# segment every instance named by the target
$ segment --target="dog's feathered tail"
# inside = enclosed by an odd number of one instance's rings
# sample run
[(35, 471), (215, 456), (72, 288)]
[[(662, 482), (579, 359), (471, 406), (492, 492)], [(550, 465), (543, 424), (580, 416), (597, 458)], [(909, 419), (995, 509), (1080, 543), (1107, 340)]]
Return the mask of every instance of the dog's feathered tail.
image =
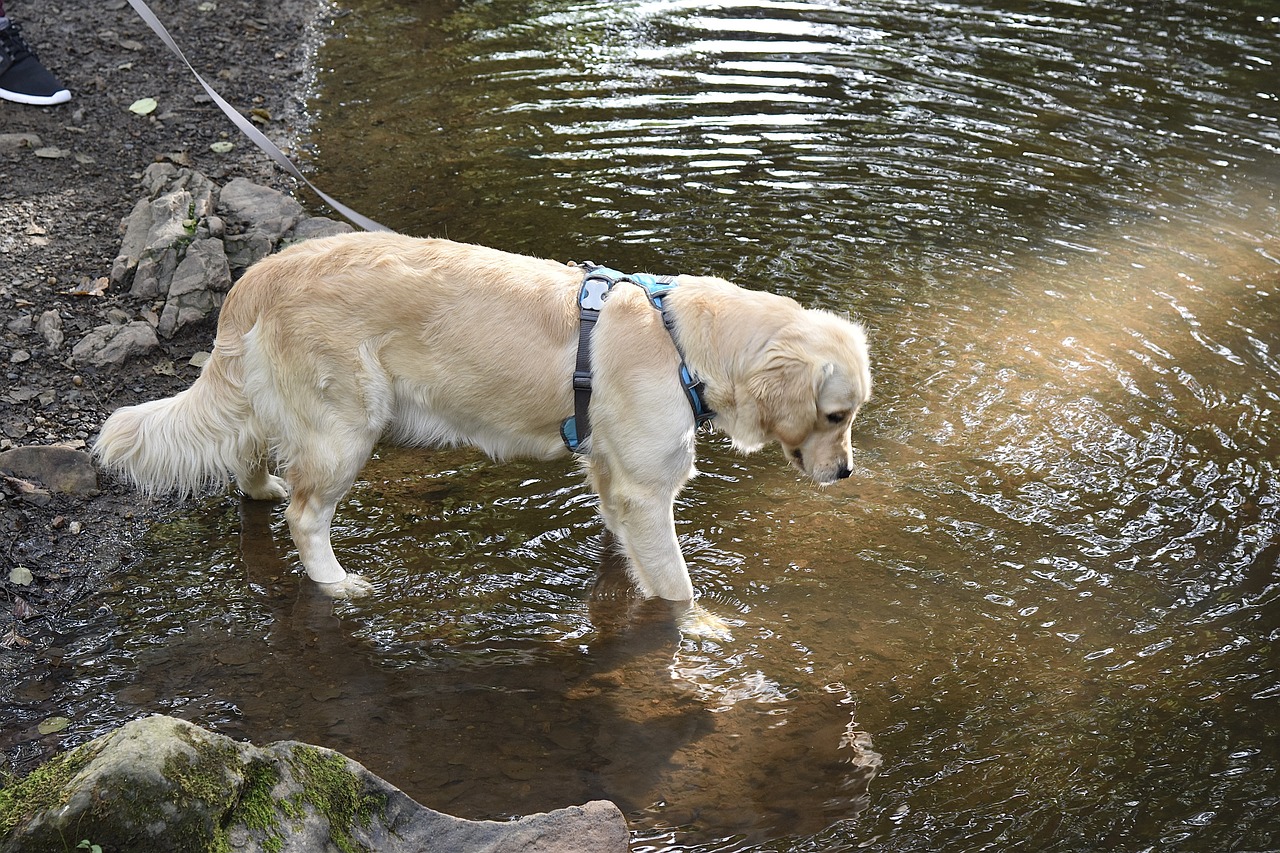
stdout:
[(147, 492), (177, 492), (186, 496), (216, 485), (225, 485), (231, 473), (239, 478), (262, 465), (266, 445), (244, 392), (239, 354), (226, 354), (217, 348), (192, 386), (173, 397), (120, 408), (106, 420), (94, 445), (94, 453), (105, 468), (122, 474)]

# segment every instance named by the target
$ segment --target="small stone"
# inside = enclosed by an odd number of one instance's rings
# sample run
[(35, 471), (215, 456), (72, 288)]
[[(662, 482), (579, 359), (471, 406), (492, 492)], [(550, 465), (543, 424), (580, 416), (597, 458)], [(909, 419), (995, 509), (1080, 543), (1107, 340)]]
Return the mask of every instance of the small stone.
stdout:
[(11, 354), (10, 361), (11, 363), (16, 364), (24, 363), (30, 360), (31, 356), (30, 353), (24, 350), (16, 350)]
[(0, 133), (0, 151), (12, 151), (21, 148), (40, 148), (42, 145), (42, 141), (38, 135), (31, 133)]
[(42, 313), (35, 327), (44, 339), (50, 350), (60, 349), (64, 341), (63, 325), (61, 316), (57, 310), (51, 309)]

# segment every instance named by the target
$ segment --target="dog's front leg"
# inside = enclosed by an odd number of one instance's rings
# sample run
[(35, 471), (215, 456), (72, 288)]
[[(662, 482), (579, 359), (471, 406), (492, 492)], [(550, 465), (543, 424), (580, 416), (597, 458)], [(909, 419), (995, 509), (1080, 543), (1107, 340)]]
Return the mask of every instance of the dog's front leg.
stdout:
[(680, 486), (642, 484), (598, 460), (592, 459), (592, 484), (601, 500), (601, 512), (606, 524), (622, 545), (627, 556), (629, 572), (643, 595), (677, 601), (692, 600), (694, 591), (677, 537), (674, 520), (674, 500)]

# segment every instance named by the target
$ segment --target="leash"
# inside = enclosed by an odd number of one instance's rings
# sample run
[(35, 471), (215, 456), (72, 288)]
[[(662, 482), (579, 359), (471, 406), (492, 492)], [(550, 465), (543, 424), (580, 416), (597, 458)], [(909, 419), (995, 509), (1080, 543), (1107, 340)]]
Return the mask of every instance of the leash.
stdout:
[(306, 178), (281, 149), (214, 90), (191, 64), (160, 21), (143, 0), (127, 0), (134, 10), (172, 52), (183, 62), (210, 97), (245, 136), (252, 141), (278, 165), (287, 172), (304, 183), (323, 200), (343, 216), (366, 231), (390, 231), (393, 230), (357, 212), (334, 199), (322, 191)]
[(587, 270), (579, 295), (580, 318), (578, 347), (572, 382), (574, 397), (574, 415), (562, 422), (561, 435), (566, 447), (573, 453), (586, 453), (583, 446), (590, 436), (591, 428), (588, 412), (591, 393), (590, 341), (601, 310), (611, 290), (621, 282), (641, 287), (653, 307), (661, 314), (664, 326), (681, 356), (679, 371), (680, 382), (694, 415), (696, 429), (714, 418), (715, 412), (706, 405), (704, 398), (705, 384), (698, 380), (687, 367), (674, 335), (674, 320), (665, 303), (665, 298), (677, 285), (675, 277), (644, 274), (624, 274), (610, 268), (588, 262), (577, 265)]

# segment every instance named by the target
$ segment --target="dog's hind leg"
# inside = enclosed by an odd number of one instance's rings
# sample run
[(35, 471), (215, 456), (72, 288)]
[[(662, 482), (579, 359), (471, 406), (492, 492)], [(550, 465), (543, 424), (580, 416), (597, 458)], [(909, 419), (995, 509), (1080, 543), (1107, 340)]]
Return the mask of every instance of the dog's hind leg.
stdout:
[(370, 434), (365, 436), (348, 435), (341, 438), (329, 436), (327, 440), (315, 442), (302, 453), (291, 454), (297, 460), (286, 468), (286, 477), (292, 497), (285, 514), (300, 560), (310, 579), (325, 586), (336, 595), (356, 594), (368, 590), (368, 584), (357, 576), (348, 574), (336, 558), (330, 538), (331, 523), (338, 503), (347, 492), (371, 453), (375, 436)]
[(254, 454), (252, 459), (242, 464), (241, 468), (235, 472), (235, 479), (238, 487), (245, 496), (253, 500), (280, 501), (288, 496), (288, 487), (283, 479), (270, 473), (265, 453)]

